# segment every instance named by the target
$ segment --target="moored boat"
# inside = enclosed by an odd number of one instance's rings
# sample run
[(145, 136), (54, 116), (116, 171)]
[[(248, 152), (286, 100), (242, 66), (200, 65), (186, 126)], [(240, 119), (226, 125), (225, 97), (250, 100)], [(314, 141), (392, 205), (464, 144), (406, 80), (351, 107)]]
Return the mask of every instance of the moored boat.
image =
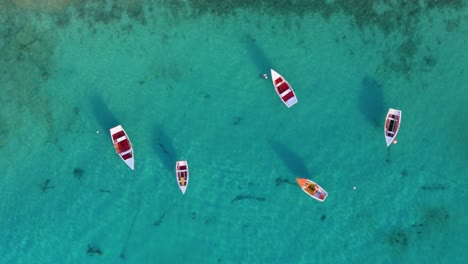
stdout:
[(177, 161), (176, 164), (176, 179), (179, 187), (184, 195), (188, 186), (189, 180), (189, 169), (187, 161)]
[(308, 179), (302, 178), (296, 178), (297, 182), (304, 192), (313, 198), (321, 202), (325, 200), (328, 195), (328, 193), (320, 186), (314, 182)]
[(390, 108), (387, 114), (384, 129), (387, 147), (391, 145), (392, 142), (396, 144), (397, 142), (395, 139), (399, 130), (401, 121), (401, 117), (402, 111)]
[(134, 162), (133, 149), (130, 140), (127, 135), (125, 131), (121, 125), (116, 126), (110, 129), (111, 138), (112, 140), (117, 153), (126, 164), (133, 170), (134, 170)]
[(285, 105), (289, 108), (298, 102), (297, 98), (290, 84), (278, 73), (272, 69), (271, 70), (271, 75), (273, 84), (278, 95)]

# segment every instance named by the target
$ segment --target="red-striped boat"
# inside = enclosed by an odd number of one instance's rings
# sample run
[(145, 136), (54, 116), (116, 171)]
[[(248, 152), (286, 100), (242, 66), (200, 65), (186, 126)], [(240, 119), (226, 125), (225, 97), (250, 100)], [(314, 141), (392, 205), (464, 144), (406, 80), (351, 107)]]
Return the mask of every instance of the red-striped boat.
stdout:
[(112, 140), (117, 153), (126, 164), (133, 170), (134, 170), (134, 162), (133, 149), (130, 140), (127, 135), (125, 131), (121, 125), (119, 125), (115, 127), (110, 129), (111, 138)]
[(185, 194), (189, 181), (189, 169), (187, 161), (177, 161), (176, 164), (176, 177), (178, 185), (183, 194)]
[(288, 108), (289, 108), (298, 102), (297, 98), (292, 88), (288, 82), (278, 73), (272, 69), (271, 70), (271, 75), (273, 83), (275, 90), (280, 98)]

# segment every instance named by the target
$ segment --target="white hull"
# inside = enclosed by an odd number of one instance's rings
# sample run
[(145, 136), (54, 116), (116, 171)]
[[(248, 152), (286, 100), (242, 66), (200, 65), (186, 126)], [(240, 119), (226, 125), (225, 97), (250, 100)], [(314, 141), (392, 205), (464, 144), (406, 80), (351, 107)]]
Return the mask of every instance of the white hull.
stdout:
[[(395, 139), (399, 131), (401, 120), (402, 111), (390, 108), (386, 116), (386, 119), (384, 127), (384, 133), (386, 141), (387, 147), (389, 147)], [(390, 124), (395, 124), (396, 128), (390, 130), (389, 132), (389, 128)], [(391, 125), (392, 128), (395, 125)], [(394, 117), (390, 116), (393, 115)]]
[[(327, 199), (328, 193), (323, 188), (314, 182), (308, 179), (302, 178), (297, 178), (296, 180), (303, 191), (309, 196), (321, 202), (325, 201), (326, 197)], [(314, 187), (312, 188), (314, 189), (309, 189), (310, 186)]]
[[(288, 108), (289, 108), (298, 102), (297, 98), (291, 86), (287, 81), (287, 80), (278, 73), (275, 70), (271, 69), (271, 74), (273, 85), (275, 88), (276, 93), (277, 93), (280, 98)], [(280, 85), (275, 83), (275, 81), (279, 78), (280, 78), (289, 86), (290, 92), (289, 90), (284, 93), (285, 94), (280, 94), (277, 89), (277, 86)], [(284, 96), (288, 94), (288, 93), (292, 93), (293, 97), (290, 98), (285, 101), (283, 99)]]
[[(177, 161), (176, 164), (176, 180), (180, 189), (184, 195), (188, 186), (189, 180), (189, 169), (187, 161)], [(183, 180), (182, 178), (183, 176)]]
[[(115, 127), (110, 129), (111, 138), (115, 147), (115, 144), (124, 140), (128, 140), (130, 146), (129, 150), (119, 153), (120, 152), (117, 153), (124, 162), (133, 170), (134, 170), (134, 160), (133, 149), (129, 138), (127, 134), (121, 125), (119, 125)], [(122, 136), (114, 140), (113, 135), (120, 133), (121, 132), (123, 132), (124, 136)], [(127, 154), (132, 156), (130, 158), (126, 158)]]

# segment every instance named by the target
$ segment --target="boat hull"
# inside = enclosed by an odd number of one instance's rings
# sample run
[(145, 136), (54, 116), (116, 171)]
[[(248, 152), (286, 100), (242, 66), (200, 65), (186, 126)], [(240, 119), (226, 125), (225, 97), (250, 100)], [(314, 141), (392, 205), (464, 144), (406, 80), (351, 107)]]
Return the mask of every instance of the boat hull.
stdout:
[(284, 77), (283, 77), (278, 73), (275, 70), (271, 69), (271, 74), (273, 85), (274, 87), (276, 92), (285, 105), (289, 108), (298, 102), (297, 98), (291, 86)]
[(386, 116), (386, 119), (384, 127), (384, 133), (386, 141), (387, 147), (389, 147), (395, 139), (398, 133), (400, 127), (402, 111), (390, 108)]
[(117, 153), (124, 162), (133, 170), (134, 170), (134, 162), (133, 149), (129, 138), (125, 131), (121, 125), (118, 125), (118, 126), (111, 128), (110, 131), (111, 138)]
[(302, 178), (296, 178), (297, 182), (301, 188), (306, 194), (315, 199), (321, 202), (325, 201), (326, 197), (327, 199), (328, 194), (323, 188), (314, 182), (308, 179)]
[(176, 164), (176, 178), (179, 188), (184, 195), (188, 186), (189, 180), (189, 169), (187, 161), (183, 160), (185, 161), (177, 161)]

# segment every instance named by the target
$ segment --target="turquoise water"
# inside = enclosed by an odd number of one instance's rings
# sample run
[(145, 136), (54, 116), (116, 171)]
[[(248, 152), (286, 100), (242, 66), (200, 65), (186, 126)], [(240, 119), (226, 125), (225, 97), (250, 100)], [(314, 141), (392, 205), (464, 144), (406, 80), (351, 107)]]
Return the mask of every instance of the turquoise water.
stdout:
[[(468, 106), (467, 75), (468, 9), (466, 1), (383, 1), (372, 5), (372, 1), (277, 1), (269, 3), (240, 1), (236, 4), (214, 1), (91, 1), (53, 0), (45, 1), (11, 0), (1, 3), (0, 148), (6, 158), (1, 159), (0, 263), (429, 263), (468, 263), (467, 216)], [(131, 171), (116, 155), (107, 129), (121, 123), (131, 138), (135, 153), (135, 171)], [(270, 81), (258, 77), (273, 67), (291, 83), (300, 102), (288, 110), (276, 95)], [(382, 123), (389, 106), (403, 111), (398, 143), (386, 149)], [(329, 191), (328, 199), (322, 204), (306, 196), (295, 182), (296, 177), (310, 178)], [(176, 184), (174, 172), (175, 160), (188, 159), (191, 178), (186, 194), (182, 195)], [(88, 245), (103, 253), (88, 255)]]

